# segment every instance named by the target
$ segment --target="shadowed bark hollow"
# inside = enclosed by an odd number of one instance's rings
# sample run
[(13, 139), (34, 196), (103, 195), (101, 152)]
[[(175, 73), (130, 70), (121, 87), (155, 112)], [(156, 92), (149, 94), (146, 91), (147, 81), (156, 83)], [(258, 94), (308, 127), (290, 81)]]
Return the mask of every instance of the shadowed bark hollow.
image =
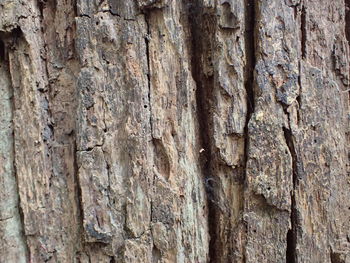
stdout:
[(349, 80), (350, 0), (64, 0), (1, 0), (0, 5), (0, 263), (69, 262), (168, 262), (225, 262), (350, 263), (350, 178), (349, 147), (350, 143)]

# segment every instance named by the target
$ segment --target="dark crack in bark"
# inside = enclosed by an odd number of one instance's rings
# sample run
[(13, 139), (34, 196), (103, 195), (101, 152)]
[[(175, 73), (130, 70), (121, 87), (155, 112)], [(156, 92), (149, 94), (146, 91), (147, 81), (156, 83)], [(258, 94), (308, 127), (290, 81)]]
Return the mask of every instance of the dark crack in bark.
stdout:
[(211, 47), (213, 38), (214, 28), (210, 28), (210, 26), (215, 25), (215, 15), (211, 13), (203, 7), (201, 1), (194, 1), (188, 13), (188, 20), (190, 24), (192, 52), (191, 65), (192, 76), (196, 84), (196, 92), (197, 114), (199, 129), (201, 131), (199, 135), (200, 144), (200, 148), (205, 150), (200, 155), (200, 163), (207, 196), (208, 218), (208, 226), (210, 238), (209, 249), (209, 254), (210, 262), (214, 262), (218, 256), (217, 254), (217, 238), (216, 234), (217, 224), (217, 218), (215, 196), (215, 179), (213, 178), (212, 169), (213, 166), (212, 161), (212, 127), (212, 102), (214, 83), (213, 76), (205, 76), (203, 68), (203, 56), (210, 55), (208, 56), (213, 57), (209, 54), (205, 54), (206, 51), (204, 45)]
[(255, 23), (256, 25), (255, 16), (255, 4), (254, 0), (246, 0), (245, 5), (245, 23), (246, 27), (245, 34), (245, 52), (246, 56), (245, 75), (245, 85), (247, 100), (247, 109), (246, 122), (244, 131), (245, 137), (245, 166), (249, 158), (248, 157), (249, 136), (248, 125), (251, 117), (254, 112), (255, 105), (254, 102), (254, 71), (256, 62), (255, 41)]
[(349, 44), (350, 44), (350, 0), (345, 0), (345, 32), (346, 38)]
[(293, 135), (290, 129), (286, 128), (283, 128), (284, 136), (290, 153), (292, 158), (292, 169), (293, 179), (292, 177), (293, 184), (293, 188), (291, 194), (291, 229), (287, 233), (287, 238), (286, 259), (286, 263), (297, 263), (297, 255), (296, 251), (297, 241), (297, 213), (295, 197), (295, 191), (297, 186), (298, 174), (298, 166), (297, 168), (298, 162), (297, 155), (293, 139)]
[(301, 55), (302, 59), (305, 59), (306, 57), (306, 46), (307, 36), (307, 32), (306, 25), (307, 27), (306, 18), (306, 9), (304, 5), (303, 5), (301, 9), (301, 23), (300, 27), (301, 33)]

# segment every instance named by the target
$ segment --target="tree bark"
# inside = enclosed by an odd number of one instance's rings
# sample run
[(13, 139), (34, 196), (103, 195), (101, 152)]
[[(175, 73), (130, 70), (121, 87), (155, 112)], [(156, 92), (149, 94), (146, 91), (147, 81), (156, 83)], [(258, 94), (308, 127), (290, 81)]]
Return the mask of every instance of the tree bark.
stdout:
[(350, 171), (349, 80), (350, 0), (64, 0), (1, 0), (0, 8), (0, 262), (227, 262), (350, 263)]

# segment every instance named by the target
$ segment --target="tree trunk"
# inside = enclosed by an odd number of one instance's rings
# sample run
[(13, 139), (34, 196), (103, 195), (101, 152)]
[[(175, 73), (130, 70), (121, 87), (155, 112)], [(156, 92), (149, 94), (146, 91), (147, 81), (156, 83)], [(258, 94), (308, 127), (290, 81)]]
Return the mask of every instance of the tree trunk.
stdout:
[(227, 262), (350, 263), (350, 254), (349, 70), (350, 0), (36, 0), (0, 0), (0, 262), (153, 262)]

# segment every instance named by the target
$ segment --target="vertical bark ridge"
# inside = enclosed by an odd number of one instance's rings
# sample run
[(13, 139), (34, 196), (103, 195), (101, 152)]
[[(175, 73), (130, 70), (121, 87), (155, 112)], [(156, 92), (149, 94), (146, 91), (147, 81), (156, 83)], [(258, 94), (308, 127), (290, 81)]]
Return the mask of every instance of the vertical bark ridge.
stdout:
[[(256, 59), (255, 68), (254, 93), (255, 109), (250, 119), (248, 127), (249, 135), (247, 166), (246, 167), (245, 202), (244, 218), (247, 225), (246, 257), (246, 262), (264, 261), (264, 257), (261, 252), (268, 256), (271, 261), (281, 262), (286, 260), (287, 238), (290, 222), (291, 194), (293, 187), (293, 160), (284, 137), (283, 127), (289, 127), (287, 111), (288, 108), (295, 108), (295, 102), (299, 92), (297, 83), (298, 69), (298, 54), (293, 50), (297, 44), (295, 34), (299, 28), (297, 26), (294, 7), (296, 1), (257, 1), (255, 5), (255, 31)], [(270, 152), (262, 151), (268, 145), (273, 145)]]
[[(81, 237), (81, 214), (79, 186), (78, 178), (77, 174), (78, 170), (76, 144), (77, 130), (76, 132), (77, 104), (76, 77), (79, 71), (79, 67), (75, 50), (75, 41), (74, 36), (76, 31), (75, 18), (77, 16), (76, 9), (76, 1), (72, 0), (66, 2), (52, 1), (50, 2), (38, 1), (38, 6), (40, 18), (44, 49), (44, 60), (46, 73), (48, 81), (47, 86), (48, 111), (50, 115), (49, 127), (52, 134), (50, 145), (52, 168), (50, 180), (50, 201), (53, 207), (59, 205), (59, 211), (53, 211), (53, 217), (59, 217), (61, 213), (66, 215), (67, 221), (57, 222), (57, 227), (62, 228), (61, 240), (57, 237), (61, 251), (67, 252), (67, 257), (59, 255), (56, 260), (73, 260), (75, 257), (75, 253), (81, 249), (82, 242)], [(66, 200), (64, 204), (57, 204), (56, 202), (61, 199)]]
[[(24, 255), (18, 254), (23, 257), (19, 261), (23, 260), (23, 263), (27, 261), (31, 258), (30, 253), (30, 249), (27, 236), (25, 232), (25, 224), (24, 213), (23, 208), (21, 204), (21, 198), (20, 194), (19, 183), (17, 182), (16, 189), (18, 197), (18, 209), (20, 222), (20, 226), (18, 227), (18, 231), (20, 231), (24, 245), (19, 244), (18, 247), (19, 249), (23, 246), (25, 251)], [(15, 123), (14, 119), (15, 113), (14, 97), (11, 98), (12, 121), (12, 125), (13, 143), (12, 141), (13, 160), (14, 178), (18, 181), (19, 180), (16, 167), (16, 135), (14, 127)], [(7, 48), (11, 48), (14, 49), (15, 47), (10, 45), (14, 45), (18, 38), (22, 37), (21, 35), (23, 34), (20, 28), (16, 28), (13, 32), (13, 34), (8, 41), (9, 41)], [(13, 87), (11, 81), (12, 97), (14, 93)], [(9, 61), (8, 52), (4, 52), (7, 54), (7, 64)], [(9, 74), (11, 74), (9, 63), (8, 67)]]
[[(75, 14), (70, 12), (74, 9), (70, 2), (65, 4), (59, 3), (58, 10), (53, 2), (29, 1), (18, 9), (16, 14), (21, 17), (17, 22), (13, 20), (17, 33), (11, 37), (10, 62), (10, 72), (14, 89), (15, 164), (17, 168), (18, 184), (22, 205), (24, 228), (29, 254), (28, 261), (45, 260), (53, 260), (72, 261), (79, 242), (79, 235), (76, 229), (80, 227), (76, 222), (76, 187), (74, 162), (75, 156), (74, 144), (75, 126), (75, 104), (74, 97), (75, 93), (74, 60), (72, 53), (74, 46), (73, 40), (74, 20)], [(67, 25), (62, 32), (57, 29), (61, 24), (57, 23), (63, 16), (65, 20), (61, 23)], [(25, 161), (29, 156), (33, 158), (30, 165)], [(61, 233), (53, 232), (54, 228), (60, 229)], [(51, 223), (45, 225), (41, 220)], [(31, 16), (27, 16), (26, 12), (31, 12)]]
[[(151, 85), (151, 106), (152, 134), (154, 162), (154, 190), (152, 198), (152, 218), (153, 258), (156, 262), (159, 259), (172, 261), (181, 260), (181, 257), (192, 262), (208, 261), (207, 205), (205, 201), (206, 195), (204, 191), (204, 180), (200, 171), (199, 156), (203, 153), (198, 143), (200, 134), (198, 130), (198, 109), (196, 87), (194, 80), (194, 75), (191, 69), (192, 46), (189, 40), (191, 29), (191, 21), (188, 16), (188, 12), (198, 7), (194, 3), (186, 1), (140, 1), (141, 7), (148, 12), (149, 36), (150, 40), (149, 44)], [(166, 230), (169, 236), (168, 245), (164, 246), (163, 239), (159, 234), (161, 229)], [(172, 221), (175, 220), (193, 223), (180, 226)], [(165, 202), (169, 206), (170, 212), (162, 211)], [(169, 204), (170, 201), (182, 205)], [(176, 241), (172, 240), (171, 236), (176, 236)], [(201, 206), (193, 205), (200, 202)], [(168, 215), (167, 220), (162, 214)], [(165, 188), (168, 194), (164, 195)], [(164, 196), (160, 200), (160, 195)]]
[(9, 33), (0, 32), (0, 113), (0, 172), (1, 176), (0, 181), (0, 193), (2, 197), (0, 203), (0, 261), (26, 262), (28, 257), (28, 249), (26, 237), (24, 230), (24, 221), (22, 209), (20, 204), (20, 200), (16, 169), (14, 162), (15, 158), (15, 145), (14, 122), (13, 118), (14, 114), (13, 95), (13, 89), (9, 72), (9, 64), (8, 51), (11, 41), (13, 41), (16, 30), (13, 30)]
[[(13, 45), (9, 53), (10, 67), (9, 71), (11, 75), (12, 83), (14, 90), (14, 135), (15, 140), (14, 144), (16, 173), (18, 180), (18, 186), (23, 216), (24, 233), (26, 237), (28, 248), (28, 260), (32, 260), (38, 255), (36, 250), (33, 248), (38, 242), (35, 237), (39, 236), (45, 232), (44, 227), (39, 229), (38, 224), (33, 224), (32, 220), (41, 217), (42, 208), (45, 207), (45, 200), (43, 195), (48, 185), (48, 178), (50, 171), (50, 159), (49, 144), (51, 137), (51, 130), (49, 127), (47, 98), (45, 93), (46, 89), (45, 72), (42, 72), (42, 64), (34, 58), (38, 51), (37, 47), (31, 50), (31, 46), (40, 36), (33, 36), (32, 40), (27, 34), (28, 29), (23, 25), (17, 28), (16, 33), (13, 37)], [(30, 148), (30, 141), (40, 146), (41, 150), (40, 154), (35, 155), (33, 149)], [(25, 128), (28, 121), (32, 129), (35, 123), (35, 128), (28, 133)], [(33, 163), (29, 165), (26, 164), (27, 155), (31, 155)], [(31, 196), (27, 193), (32, 186), (37, 192)], [(31, 98), (27, 94), (33, 91), (34, 90), (35, 96)], [(33, 175), (32, 170), (37, 169), (37, 179)], [(23, 77), (29, 72), (33, 74), (28, 78)], [(37, 207), (37, 209), (31, 209), (32, 205)], [(32, 20), (26, 26), (30, 27)], [(39, 249), (43, 249), (42, 245)], [(39, 104), (43, 106), (42, 109)]]
[[(300, 85), (302, 89), (298, 111), (300, 116), (298, 126), (292, 127), (293, 138), (298, 160), (298, 178), (294, 193), (295, 197), (295, 207), (297, 212), (296, 241), (296, 262), (308, 261), (329, 262), (331, 253), (336, 253), (339, 259), (346, 260), (345, 235), (341, 234), (347, 232), (349, 228), (349, 216), (339, 216), (336, 223), (333, 219), (335, 214), (343, 214), (348, 203), (340, 186), (346, 181), (345, 168), (342, 164), (348, 162), (345, 149), (339, 141), (346, 141), (346, 136), (342, 131), (349, 121), (344, 121), (345, 112), (348, 111), (348, 106), (340, 107), (330, 105), (348, 105), (348, 95), (341, 95), (341, 91), (348, 85), (347, 71), (349, 60), (347, 56), (346, 35), (342, 26), (334, 26), (337, 25), (346, 24), (346, 13), (341, 14), (344, 10), (344, 0), (333, 2), (303, 1), (300, 14), (301, 36)], [(315, 23), (316, 20), (322, 20), (322, 23)], [(335, 137), (338, 143), (334, 143)], [(318, 229), (312, 232), (311, 229)]]

